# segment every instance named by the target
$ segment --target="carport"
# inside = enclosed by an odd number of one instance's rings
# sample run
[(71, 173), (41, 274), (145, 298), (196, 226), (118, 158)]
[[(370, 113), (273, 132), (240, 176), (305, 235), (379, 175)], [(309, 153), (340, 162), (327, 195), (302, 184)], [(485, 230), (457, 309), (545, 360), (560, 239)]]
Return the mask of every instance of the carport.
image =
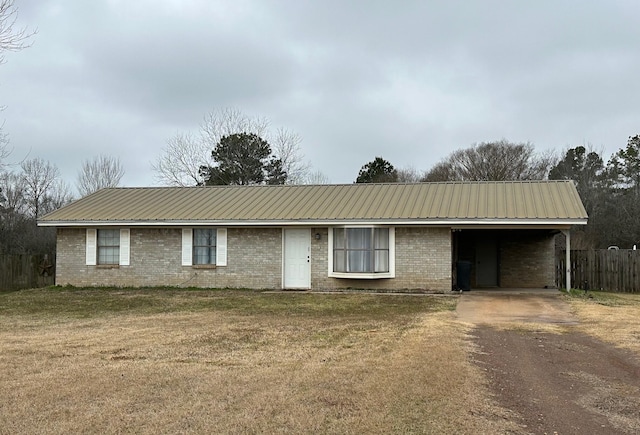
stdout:
[[(555, 286), (555, 239), (561, 233), (565, 234), (568, 247), (570, 243), (570, 231), (568, 226), (543, 226), (535, 226), (502, 228), (490, 227), (461, 227), (452, 229), (452, 240), (453, 288), (465, 290), (476, 289), (543, 288), (551, 288)], [(570, 289), (570, 276), (567, 276), (567, 280)]]

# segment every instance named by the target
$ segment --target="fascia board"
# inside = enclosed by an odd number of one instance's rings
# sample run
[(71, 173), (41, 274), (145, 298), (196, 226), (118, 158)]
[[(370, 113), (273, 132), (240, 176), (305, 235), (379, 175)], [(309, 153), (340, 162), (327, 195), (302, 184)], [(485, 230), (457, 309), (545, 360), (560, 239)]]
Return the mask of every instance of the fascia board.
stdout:
[(180, 221), (161, 221), (157, 220), (133, 221), (128, 220), (96, 221), (85, 220), (75, 221), (39, 221), (36, 225), (44, 227), (97, 227), (104, 226), (184, 227), (209, 226), (227, 226), (232, 227), (255, 226), (274, 226), (278, 227), (285, 226), (328, 226), (351, 225), (379, 225), (402, 226), (443, 226), (462, 229), (463, 227), (476, 228), (481, 226), (494, 227), (513, 226), (517, 227), (528, 226), (558, 226), (587, 225), (587, 219), (411, 219), (349, 220), (344, 219), (328, 220), (252, 220), (248, 221), (232, 220)]

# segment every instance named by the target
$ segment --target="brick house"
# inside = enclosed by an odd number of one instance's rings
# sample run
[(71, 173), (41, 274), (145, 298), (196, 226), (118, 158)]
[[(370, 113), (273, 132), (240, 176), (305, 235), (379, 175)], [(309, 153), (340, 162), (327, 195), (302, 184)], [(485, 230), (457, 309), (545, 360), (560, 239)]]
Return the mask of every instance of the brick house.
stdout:
[(572, 181), (525, 181), (521, 182), (473, 182), (276, 186), (254, 186), (131, 188), (106, 188), (42, 217), (37, 224), (57, 228), (56, 284), (80, 286), (170, 286), (224, 288), (229, 287), (271, 289), (357, 289), (449, 291), (463, 280), (462, 287), (554, 287), (554, 237), (562, 231), (569, 239), (570, 226), (586, 224), (588, 218)]

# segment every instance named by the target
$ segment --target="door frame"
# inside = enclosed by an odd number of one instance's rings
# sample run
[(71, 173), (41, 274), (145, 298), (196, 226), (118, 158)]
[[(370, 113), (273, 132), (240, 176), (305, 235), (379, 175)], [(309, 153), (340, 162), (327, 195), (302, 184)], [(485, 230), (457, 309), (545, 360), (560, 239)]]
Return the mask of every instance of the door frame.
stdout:
[[(311, 289), (311, 228), (283, 228), (282, 243), (282, 289)], [(308, 236), (305, 237), (306, 243), (306, 247), (308, 250), (307, 260), (308, 266), (308, 273), (306, 279), (306, 285), (302, 286), (287, 286), (286, 283), (287, 261), (287, 232), (293, 232), (296, 231), (301, 233), (303, 232)]]

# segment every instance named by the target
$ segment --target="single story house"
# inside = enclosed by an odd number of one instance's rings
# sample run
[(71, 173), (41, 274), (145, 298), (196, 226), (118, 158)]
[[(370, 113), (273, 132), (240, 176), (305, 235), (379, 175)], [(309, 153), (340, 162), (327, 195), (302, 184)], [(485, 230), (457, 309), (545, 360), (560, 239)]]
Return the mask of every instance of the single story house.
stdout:
[(587, 223), (587, 215), (572, 181), (515, 181), (511, 182), (466, 182), (318, 185), (120, 188), (106, 188), (76, 201), (39, 219), (38, 226), (57, 227), (56, 284), (80, 286), (172, 286), (222, 288), (293, 289), (374, 289), (394, 291), (417, 289), (443, 293), (457, 287), (551, 287), (555, 286), (554, 237), (564, 231), (569, 242), (570, 227)]

